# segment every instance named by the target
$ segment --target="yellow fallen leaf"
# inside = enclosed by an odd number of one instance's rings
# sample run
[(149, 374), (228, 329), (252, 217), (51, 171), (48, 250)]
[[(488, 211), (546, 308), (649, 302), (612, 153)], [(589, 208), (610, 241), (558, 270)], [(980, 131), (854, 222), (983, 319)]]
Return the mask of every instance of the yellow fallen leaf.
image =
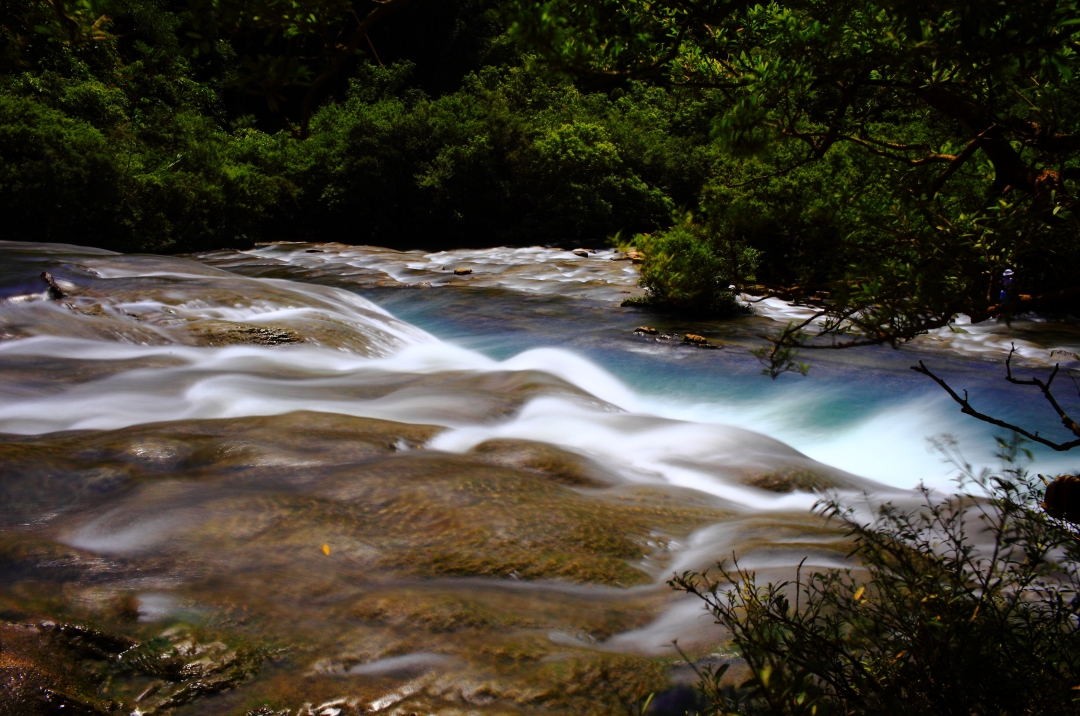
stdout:
[(322, 551), (325, 555), (329, 556), (330, 554), (330, 548), (328, 544), (324, 544), (323, 546), (322, 544)]
[(858, 588), (853, 597), (856, 602), (861, 599), (865, 591), (865, 586)]

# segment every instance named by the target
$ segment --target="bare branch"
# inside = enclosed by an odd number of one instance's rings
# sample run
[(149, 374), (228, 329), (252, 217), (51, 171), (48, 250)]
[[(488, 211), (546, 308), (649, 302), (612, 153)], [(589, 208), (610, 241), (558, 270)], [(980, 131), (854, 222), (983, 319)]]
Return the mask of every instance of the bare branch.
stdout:
[(956, 155), (946, 168), (931, 184), (928, 188), (926, 194), (930, 197), (935, 196), (940, 190), (949, 177), (965, 163), (975, 152), (978, 148), (980, 139), (982, 134), (969, 142), (960, 153)]
[(1080, 425), (1074, 420), (1068, 416), (1051, 392), (1051, 386), (1060, 369), (1060, 364), (1056, 364), (1049, 378), (1045, 383), (1037, 378), (1026, 380), (1016, 379), (1012, 377), (1010, 364), (1012, 356), (1016, 350), (1013, 343), (1006, 362), (1007, 372), (1007, 380), (1015, 384), (1035, 385), (1040, 388), (1045, 398), (1051, 405), (1062, 421), (1063, 426), (1080, 439)]
[[(1015, 345), (1006, 361), (1007, 373), (1006, 379), (1011, 383), (1037, 385), (1042, 389), (1045, 396), (1061, 417), (1065, 427), (1075, 434), (1078, 439), (1068, 442), (1056, 443), (1018, 426), (977, 411), (971, 406), (966, 390), (962, 398), (942, 379), (929, 370), (920, 359), (918, 366), (912, 366), (911, 369), (929, 377), (948, 393), (951, 398), (961, 406), (961, 412), (980, 420), (1015, 432), (1027, 438), (1056, 450), (1064, 452), (1076, 447), (1080, 447), (1080, 426), (1063, 412), (1049, 391), (1049, 384), (1035, 379), (1024, 381), (1012, 377), (1010, 363), (1012, 355), (1015, 350)], [(1054, 375), (1058, 371), (1055, 367)]]

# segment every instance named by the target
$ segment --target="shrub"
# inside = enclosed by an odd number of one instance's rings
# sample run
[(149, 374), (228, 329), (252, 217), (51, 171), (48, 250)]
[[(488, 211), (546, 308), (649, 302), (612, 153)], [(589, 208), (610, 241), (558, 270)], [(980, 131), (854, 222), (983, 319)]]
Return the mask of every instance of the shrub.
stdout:
[(673, 206), (663, 187), (647, 184), (627, 161), (609, 129), (615, 105), (605, 96), (584, 95), (567, 82), (536, 77), (523, 68), (487, 68), (467, 77), (462, 90), (434, 99), (404, 87), (410, 67), (398, 64), (384, 69), (367, 67), (353, 83), (347, 100), (323, 108), (312, 120), (312, 137), (293, 153), (287, 173), (303, 190), (300, 214), (317, 219), (311, 223), (352, 242), (445, 248), (454, 246), (598, 241), (621, 229), (636, 231), (654, 229), (668, 221)]
[(759, 253), (730, 237), (723, 227), (717, 229), (694, 222), (692, 215), (687, 214), (680, 223), (669, 230), (636, 237), (635, 242), (645, 255), (641, 268), (641, 283), (649, 292), (641, 303), (686, 314), (707, 317), (726, 317), (750, 311), (736, 300), (733, 287), (753, 280)]
[(87, 123), (70, 118), (36, 100), (0, 94), (0, 213), (4, 216), (5, 230), (13, 239), (39, 237), (56, 241), (76, 242), (87, 226), (111, 225), (116, 219), (116, 208), (121, 202), (121, 169), (116, 166), (115, 155), (102, 132)]
[(1040, 485), (1015, 464), (1017, 445), (1002, 443), (1008, 468), (1000, 474), (975, 474), (964, 465), (965, 485), (977, 489), (942, 501), (924, 488), (922, 508), (907, 511), (887, 503), (877, 507), (875, 520), (867, 525), (833, 499), (819, 509), (846, 529), (861, 567), (847, 570), (830, 569), (790, 582), (758, 584), (752, 572), (721, 567), (719, 579), (687, 572), (671, 581), (672, 586), (702, 598), (720, 623), (727, 627), (750, 669), (750, 677), (738, 687), (723, 685), (724, 669), (704, 673), (700, 685), (714, 714), (889, 714), (918, 715), (1063, 714), (1080, 712), (1076, 688), (1080, 681), (1078, 540), (1071, 531), (1039, 510)]

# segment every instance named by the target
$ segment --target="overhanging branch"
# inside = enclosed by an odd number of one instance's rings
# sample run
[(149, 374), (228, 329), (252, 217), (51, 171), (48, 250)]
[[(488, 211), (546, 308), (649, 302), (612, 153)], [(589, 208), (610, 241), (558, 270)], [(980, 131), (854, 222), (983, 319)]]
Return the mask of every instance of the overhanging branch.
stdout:
[(961, 406), (961, 412), (977, 419), (1015, 432), (1035, 442), (1042, 444), (1055, 450), (1064, 452), (1080, 446), (1080, 426), (1065, 413), (1051, 393), (1050, 388), (1053, 378), (1058, 373), (1058, 366), (1055, 367), (1049, 380), (1045, 382), (1035, 378), (1024, 380), (1013, 378), (1011, 371), (1011, 358), (1016, 349), (1014, 345), (1006, 361), (1007, 374), (1005, 379), (1015, 384), (1038, 386), (1060, 417), (1064, 426), (1078, 438), (1068, 442), (1054, 442), (1039, 435), (1037, 431), (1033, 433), (1021, 427), (978, 411), (971, 406), (966, 389), (962, 397), (941, 378), (936, 375), (920, 360), (918, 366), (910, 366), (914, 371), (930, 377), (957, 403)]

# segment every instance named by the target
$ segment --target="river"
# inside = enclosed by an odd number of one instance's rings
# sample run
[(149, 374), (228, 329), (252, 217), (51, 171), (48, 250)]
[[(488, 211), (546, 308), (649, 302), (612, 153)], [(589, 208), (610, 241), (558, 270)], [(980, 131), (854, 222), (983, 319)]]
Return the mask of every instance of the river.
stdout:
[[(664, 586), (673, 571), (702, 569), (733, 554), (766, 576), (783, 576), (805, 556), (809, 566), (846, 566), (846, 544), (810, 510), (823, 491), (908, 502), (919, 483), (947, 492), (954, 471), (928, 448), (928, 438), (950, 433), (974, 466), (994, 465), (993, 428), (966, 417), (932, 382), (908, 369), (920, 358), (985, 409), (1054, 435), (1062, 430), (1038, 396), (1002, 380), (1004, 356), (1015, 342), (1021, 371), (1046, 372), (1052, 349), (1080, 351), (1076, 322), (1036, 319), (943, 329), (903, 347), (815, 352), (809, 376), (764, 377), (749, 349), (763, 344), (760, 335), (807, 310), (772, 300), (756, 304), (754, 315), (723, 322), (689, 322), (619, 305), (640, 292), (635, 266), (610, 250), (576, 253), (554, 248), (503, 248), (430, 254), (334, 244), (285, 243), (185, 257), (126, 256), (80, 247), (2, 242), (0, 251), (0, 446), (5, 464), (0, 515), (3, 633), (28, 663), (63, 620), (93, 625), (138, 643), (92, 673), (79, 689), (128, 713), (361, 713), (610, 713), (689, 677), (671, 641), (698, 659), (728, 660), (721, 634), (700, 607)], [(722, 349), (705, 350), (633, 331), (643, 324), (668, 334), (701, 333)], [(1030, 469), (1054, 474), (1076, 461), (1040, 448)], [(1073, 410), (1080, 401), (1072, 384), (1061, 379), (1061, 398)], [(32, 682), (45, 689), (55, 675), (39, 663)], [(41, 272), (51, 273), (62, 296), (50, 294)]]

